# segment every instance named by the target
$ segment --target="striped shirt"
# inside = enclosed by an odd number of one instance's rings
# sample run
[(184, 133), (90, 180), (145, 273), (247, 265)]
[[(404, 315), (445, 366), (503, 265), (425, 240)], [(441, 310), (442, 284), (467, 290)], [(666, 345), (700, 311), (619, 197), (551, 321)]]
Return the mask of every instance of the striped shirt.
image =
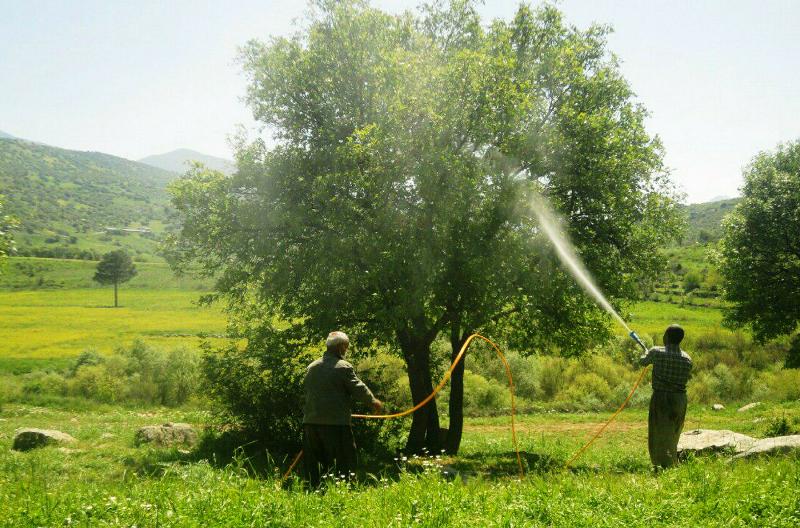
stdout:
[(654, 391), (675, 392), (686, 392), (686, 385), (691, 374), (692, 362), (691, 357), (677, 346), (671, 347), (653, 347), (639, 359), (642, 366), (653, 364), (652, 387)]

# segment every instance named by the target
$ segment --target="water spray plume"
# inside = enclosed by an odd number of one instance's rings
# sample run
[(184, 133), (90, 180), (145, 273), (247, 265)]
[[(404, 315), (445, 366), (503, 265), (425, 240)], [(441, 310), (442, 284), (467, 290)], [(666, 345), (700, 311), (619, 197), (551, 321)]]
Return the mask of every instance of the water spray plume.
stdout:
[(590, 274), (581, 261), (554, 213), (540, 195), (534, 194), (531, 200), (531, 207), (539, 222), (539, 226), (551, 241), (561, 261), (587, 293), (591, 295), (598, 303), (604, 309), (628, 332), (629, 336), (641, 344), (641, 341), (611, 305), (591, 278)]

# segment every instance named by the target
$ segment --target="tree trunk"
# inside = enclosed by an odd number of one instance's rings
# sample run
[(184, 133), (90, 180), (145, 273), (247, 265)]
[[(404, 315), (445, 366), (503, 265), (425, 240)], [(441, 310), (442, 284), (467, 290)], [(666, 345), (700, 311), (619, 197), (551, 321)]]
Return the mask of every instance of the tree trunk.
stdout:
[[(425, 399), (433, 390), (430, 367), (430, 343), (427, 339), (406, 335), (399, 338), (402, 351), (408, 367), (408, 378), (412, 396), (412, 400), (415, 405)], [(435, 398), (413, 414), (411, 427), (405, 448), (405, 452), (412, 454), (420, 454), (426, 451), (430, 454), (439, 453), (441, 448), (438, 413)]]
[[(450, 393), (448, 410), (449, 416), (449, 428), (444, 443), (444, 448), (447, 454), (452, 455), (457, 454), (459, 449), (463, 431), (463, 410), (464, 388), (464, 377), (466, 354), (453, 371), (451, 376), (450, 385)], [(451, 362), (454, 361), (464, 343), (465, 339), (461, 335), (458, 325), (454, 325), (451, 329), (450, 341), (452, 350), (451, 355)]]
[(114, 282), (114, 307), (117, 308), (118, 306), (118, 283), (116, 282)]

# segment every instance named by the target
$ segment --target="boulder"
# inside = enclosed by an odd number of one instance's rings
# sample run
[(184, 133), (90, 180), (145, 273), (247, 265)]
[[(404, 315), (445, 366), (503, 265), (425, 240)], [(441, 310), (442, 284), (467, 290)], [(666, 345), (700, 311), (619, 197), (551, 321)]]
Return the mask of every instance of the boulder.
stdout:
[(14, 437), (12, 449), (19, 451), (25, 451), (50, 445), (72, 444), (77, 440), (68, 434), (55, 430), (50, 430), (31, 428), (19, 430)]
[(717, 403), (716, 403), (712, 405), (712, 410), (716, 411), (720, 411), (725, 409), (724, 405)]
[(748, 404), (738, 409), (738, 412), (745, 412), (750, 410), (762, 404), (760, 403), (762, 402), (754, 402), (749, 404)]
[(751, 458), (764, 455), (787, 453), (793, 451), (800, 450), (800, 435), (786, 436), (767, 438), (756, 441), (750, 448), (736, 455), (734, 458)]
[(179, 445), (192, 445), (196, 444), (198, 437), (197, 433), (189, 424), (181, 423), (170, 423), (172, 422), (161, 425), (149, 426), (142, 427), (136, 432), (134, 442), (137, 447), (143, 444), (152, 444), (164, 447)]
[(740, 453), (745, 451), (755, 444), (756, 439), (746, 435), (727, 430), (714, 430), (696, 429), (682, 433), (679, 439), (678, 448), (678, 454), (684, 456), (690, 452), (698, 455), (722, 452), (731, 452)]

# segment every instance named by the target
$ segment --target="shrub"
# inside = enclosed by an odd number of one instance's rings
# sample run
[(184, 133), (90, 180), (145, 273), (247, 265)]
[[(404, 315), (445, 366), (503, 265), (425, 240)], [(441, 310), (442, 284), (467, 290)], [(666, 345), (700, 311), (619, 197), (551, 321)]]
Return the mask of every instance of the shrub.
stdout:
[(543, 397), (547, 400), (552, 400), (562, 389), (566, 380), (565, 373), (567, 363), (565, 359), (558, 357), (539, 357), (540, 369), (540, 385)]
[(468, 416), (473, 416), (489, 414), (495, 414), (503, 410), (510, 408), (510, 393), (507, 387), (497, 382), (488, 380), (479, 374), (466, 370), (464, 378), (464, 414)]
[(787, 352), (786, 358), (784, 364), (785, 368), (794, 369), (800, 369), (800, 334), (797, 334), (792, 338), (790, 346)]
[(713, 376), (710, 372), (702, 372), (694, 375), (687, 385), (687, 394), (689, 402), (704, 403), (713, 403), (716, 399), (714, 390), (715, 382)]
[(684, 291), (688, 294), (700, 288), (702, 279), (700, 275), (694, 272), (690, 272), (685, 275), (683, 282), (683, 287)]
[(110, 403), (122, 400), (125, 396), (125, 384), (124, 380), (111, 375), (103, 365), (99, 364), (97, 365), (83, 366), (77, 370), (74, 376), (67, 381), (67, 391), (70, 395), (83, 397), (105, 403)]
[[(281, 331), (269, 327), (247, 330), (245, 347), (233, 345), (217, 350), (208, 349), (203, 359), (202, 369), (207, 385), (207, 392), (221, 407), (225, 417), (235, 422), (245, 433), (275, 453), (294, 453), (301, 447), (302, 423), (303, 381), (307, 365), (322, 353), (321, 347), (311, 347), (293, 336), (291, 330)], [(399, 420), (356, 420), (353, 425), (357, 443), (368, 452), (374, 453), (392, 448), (403, 422)], [(376, 372), (372, 381), (384, 379)]]
[(570, 401), (590, 409), (605, 408), (608, 404), (611, 398), (611, 389), (607, 381), (597, 374), (593, 372), (590, 372), (577, 375), (566, 389), (559, 393), (557, 399), (561, 401)]
[(758, 377), (754, 394), (757, 399), (761, 399), (779, 402), (791, 401), (800, 399), (800, 370), (796, 369), (784, 369), (774, 372), (762, 372)]
[(798, 428), (798, 418), (788, 419), (785, 414), (780, 416), (775, 416), (768, 420), (764, 429), (764, 437), (775, 437), (792, 435), (797, 434), (800, 432)]

